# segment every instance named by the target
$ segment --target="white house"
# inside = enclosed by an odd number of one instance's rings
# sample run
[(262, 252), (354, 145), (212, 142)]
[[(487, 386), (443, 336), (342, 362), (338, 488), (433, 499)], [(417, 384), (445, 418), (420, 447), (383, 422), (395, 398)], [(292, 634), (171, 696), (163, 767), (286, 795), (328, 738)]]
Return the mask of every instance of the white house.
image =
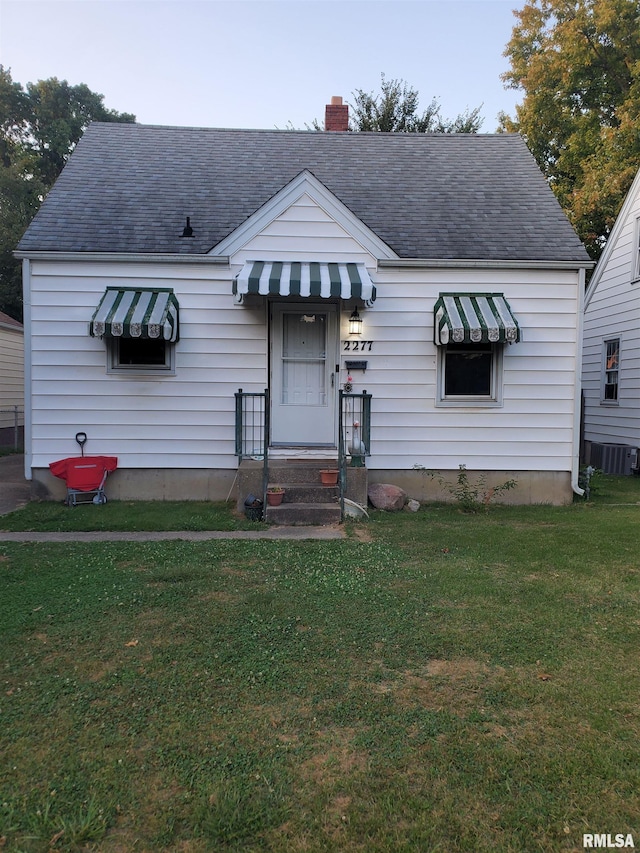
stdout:
[(20, 445), (24, 418), (24, 339), (23, 324), (3, 312), (0, 312), (0, 447), (14, 447)]
[(637, 465), (637, 450), (640, 446), (640, 171), (630, 188), (590, 282), (585, 299), (583, 370), (585, 458), (587, 462), (610, 473), (629, 474)]
[[(232, 492), (241, 456), (333, 458), (356, 437), (365, 443), (368, 481), (397, 483), (419, 499), (443, 494), (416, 466), (454, 476), (460, 464), (499, 481), (515, 477), (519, 486), (507, 496), (514, 502), (567, 503), (577, 485), (582, 297), (588, 257), (519, 135), (442, 135), (194, 129), (104, 123), (90, 126), (18, 247), (24, 270), (27, 378), (26, 474), (58, 496), (61, 485), (49, 475), (49, 462), (79, 453), (75, 434), (87, 433), (87, 452), (118, 456), (119, 468), (110, 479), (110, 498), (225, 498)], [(350, 333), (350, 319), (362, 320), (360, 333)], [(261, 444), (261, 428), (267, 429), (267, 448)]]

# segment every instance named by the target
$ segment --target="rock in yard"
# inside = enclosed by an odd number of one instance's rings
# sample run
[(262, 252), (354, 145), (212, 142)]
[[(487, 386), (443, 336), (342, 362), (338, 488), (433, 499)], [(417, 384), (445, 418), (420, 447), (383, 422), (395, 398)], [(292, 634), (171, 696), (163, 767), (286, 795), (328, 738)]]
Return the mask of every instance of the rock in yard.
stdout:
[(394, 485), (388, 484), (370, 484), (368, 490), (368, 499), (375, 508), (387, 511), (397, 511), (402, 510), (405, 504), (407, 497), (406, 493), (400, 488)]
[(417, 500), (411, 499), (406, 503), (405, 508), (407, 511), (416, 512), (420, 509), (420, 504)]

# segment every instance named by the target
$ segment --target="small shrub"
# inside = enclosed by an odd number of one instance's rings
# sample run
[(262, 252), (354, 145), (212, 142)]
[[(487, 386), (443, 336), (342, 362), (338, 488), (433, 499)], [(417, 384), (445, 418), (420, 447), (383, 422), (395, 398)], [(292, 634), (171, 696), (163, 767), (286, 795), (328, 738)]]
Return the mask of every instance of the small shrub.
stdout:
[[(465, 464), (460, 464), (455, 482), (449, 481), (438, 472), (426, 472), (430, 476), (437, 479), (441, 487), (452, 496), (462, 511), (466, 513), (476, 513), (481, 510), (488, 511), (490, 504), (503, 493), (516, 487), (518, 482), (514, 479), (510, 479), (501, 484), (494, 486), (487, 486), (487, 475), (483, 473), (479, 474), (475, 480), (471, 480)], [(414, 468), (427, 471), (423, 467), (415, 464)]]

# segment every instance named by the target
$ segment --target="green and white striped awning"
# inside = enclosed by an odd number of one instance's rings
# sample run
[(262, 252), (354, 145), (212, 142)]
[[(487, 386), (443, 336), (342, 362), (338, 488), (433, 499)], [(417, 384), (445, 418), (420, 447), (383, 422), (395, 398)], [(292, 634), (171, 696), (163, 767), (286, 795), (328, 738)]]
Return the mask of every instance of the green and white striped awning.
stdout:
[(90, 335), (96, 337), (106, 336), (113, 337), (160, 339), (169, 342), (176, 342), (179, 338), (179, 306), (172, 289), (125, 289), (108, 287), (94, 314), (90, 324)]
[(519, 326), (503, 294), (473, 294), (441, 293), (434, 307), (434, 341), (436, 345), (445, 345), (451, 343), (513, 343), (521, 339)]
[(233, 292), (239, 302), (247, 293), (268, 296), (318, 298), (324, 299), (339, 298), (345, 300), (356, 299), (370, 305), (376, 298), (376, 290), (364, 264), (358, 263), (282, 262), (250, 261), (245, 264), (242, 270), (234, 280)]

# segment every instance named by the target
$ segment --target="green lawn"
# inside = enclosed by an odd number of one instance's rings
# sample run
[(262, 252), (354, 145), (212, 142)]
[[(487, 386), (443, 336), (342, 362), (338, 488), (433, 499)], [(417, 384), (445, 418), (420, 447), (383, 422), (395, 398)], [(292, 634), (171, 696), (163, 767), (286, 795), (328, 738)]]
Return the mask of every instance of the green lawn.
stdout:
[[(640, 479), (604, 478), (591, 502), (567, 507), (492, 508), (490, 512), (467, 516), (451, 506), (426, 507), (416, 514), (373, 514), (369, 524), (350, 526), (348, 540), (324, 542), (236, 541), (76, 545), (0, 544), (0, 639), (2, 682), (0, 693), (0, 849), (10, 851), (91, 850), (110, 851), (327, 851), (476, 853), (583, 850), (583, 833), (631, 833), (640, 846), (640, 562), (639, 551)], [(0, 520), (19, 526), (17, 513)], [(134, 504), (126, 515), (136, 525)]]

